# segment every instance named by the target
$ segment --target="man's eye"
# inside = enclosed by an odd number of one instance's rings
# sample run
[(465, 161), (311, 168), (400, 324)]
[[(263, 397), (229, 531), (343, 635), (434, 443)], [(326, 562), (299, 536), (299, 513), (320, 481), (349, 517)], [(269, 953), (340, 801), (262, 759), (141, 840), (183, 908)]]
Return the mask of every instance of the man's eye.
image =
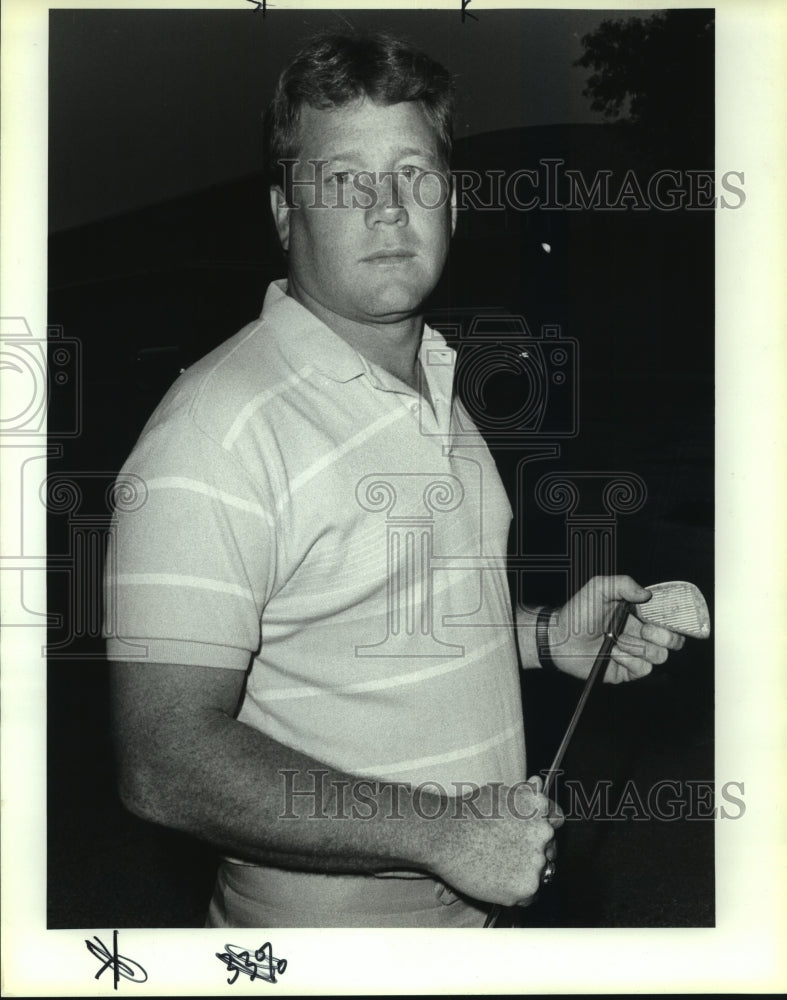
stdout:
[(331, 175), (335, 181), (339, 185), (343, 185), (349, 181), (350, 177), (350, 171), (340, 171), (339, 172), (335, 172)]
[(407, 181), (413, 181), (422, 168), (414, 165), (407, 165), (400, 168), (399, 173), (402, 178)]

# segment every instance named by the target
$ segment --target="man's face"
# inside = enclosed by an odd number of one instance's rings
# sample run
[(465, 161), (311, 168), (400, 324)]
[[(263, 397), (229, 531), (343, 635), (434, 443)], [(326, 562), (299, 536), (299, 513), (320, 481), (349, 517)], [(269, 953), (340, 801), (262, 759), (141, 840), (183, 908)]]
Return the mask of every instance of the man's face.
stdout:
[[(301, 114), (299, 156), (291, 177), (297, 182), (292, 193), (293, 208), (288, 207), (280, 190), (272, 190), (272, 204), (282, 245), (289, 251), (290, 293), (320, 313), (324, 311), (363, 324), (391, 323), (416, 313), (440, 277), (454, 225), (455, 211), (451, 203), (446, 165), (440, 160), (435, 134), (419, 105), (410, 101), (382, 107), (366, 99), (340, 108), (321, 110), (306, 106)], [(322, 167), (311, 165), (310, 160), (327, 161)]]

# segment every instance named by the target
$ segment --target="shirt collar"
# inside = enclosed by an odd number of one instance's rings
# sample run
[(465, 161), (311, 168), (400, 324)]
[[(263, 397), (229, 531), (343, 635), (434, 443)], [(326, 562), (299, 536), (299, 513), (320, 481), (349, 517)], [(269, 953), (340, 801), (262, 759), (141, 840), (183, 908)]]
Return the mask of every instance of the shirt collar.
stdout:
[[(283, 353), (303, 364), (307, 364), (336, 381), (346, 382), (361, 375), (371, 375), (370, 362), (299, 302), (287, 294), (287, 279), (278, 279), (269, 285), (264, 301), (261, 319), (265, 320)], [(453, 373), (455, 353), (447, 344), (440, 333), (425, 325), (418, 355), (428, 379), (436, 367), (440, 369), (439, 375)]]
[(279, 279), (269, 285), (264, 301), (261, 317), (269, 327), (283, 353), (297, 361), (300, 365), (307, 364), (336, 381), (345, 382), (365, 373), (366, 367), (358, 352), (299, 302), (287, 294), (287, 279)]

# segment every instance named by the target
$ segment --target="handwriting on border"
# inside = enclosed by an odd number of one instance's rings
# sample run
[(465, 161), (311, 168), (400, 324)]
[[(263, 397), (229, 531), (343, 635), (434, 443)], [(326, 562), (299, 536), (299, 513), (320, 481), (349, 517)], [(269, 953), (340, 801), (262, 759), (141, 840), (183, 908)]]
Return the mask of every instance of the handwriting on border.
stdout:
[(89, 951), (103, 963), (94, 978), (99, 979), (107, 969), (112, 968), (114, 981), (114, 989), (117, 990), (120, 977), (139, 984), (147, 981), (147, 973), (140, 964), (118, 953), (118, 933), (116, 929), (113, 933), (113, 948), (111, 952), (103, 942), (95, 934), (92, 942), (86, 939), (85, 943)]
[(225, 945), (225, 953), (216, 953), (216, 957), (226, 964), (228, 970), (235, 974), (227, 980), (230, 985), (234, 984), (241, 973), (248, 976), (251, 981), (258, 979), (271, 983), (277, 983), (276, 975), (284, 973), (287, 967), (287, 960), (283, 958), (279, 959), (272, 955), (272, 946), (270, 942), (265, 942), (254, 954), (254, 961), (249, 951), (230, 944)]
[(472, 0), (461, 0), (461, 17), (462, 23), (466, 23), (465, 22), (466, 17), (469, 17), (478, 22), (478, 17), (474, 14), (469, 11), (468, 9)]
[[(464, 23), (466, 18), (469, 17), (478, 22), (478, 17), (473, 13), (468, 10), (472, 0), (460, 0), (461, 8), (461, 15), (462, 23)], [(246, 2), (252, 4), (255, 10), (262, 12), (263, 18), (267, 13), (267, 0), (246, 0)]]

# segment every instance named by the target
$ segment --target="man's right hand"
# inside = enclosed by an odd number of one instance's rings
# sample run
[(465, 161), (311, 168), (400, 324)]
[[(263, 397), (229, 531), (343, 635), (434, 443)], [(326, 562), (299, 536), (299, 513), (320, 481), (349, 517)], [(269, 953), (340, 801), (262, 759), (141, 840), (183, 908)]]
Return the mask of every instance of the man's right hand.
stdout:
[(475, 810), (458, 803), (450, 814), (446, 813), (446, 822), (437, 824), (433, 842), (435, 857), (430, 867), (433, 873), (456, 891), (476, 899), (508, 906), (530, 904), (539, 890), (542, 876), (548, 862), (556, 857), (554, 833), (564, 822), (563, 814), (557, 805), (542, 793), (543, 782), (539, 776), (513, 786), (486, 786), (472, 799)]

